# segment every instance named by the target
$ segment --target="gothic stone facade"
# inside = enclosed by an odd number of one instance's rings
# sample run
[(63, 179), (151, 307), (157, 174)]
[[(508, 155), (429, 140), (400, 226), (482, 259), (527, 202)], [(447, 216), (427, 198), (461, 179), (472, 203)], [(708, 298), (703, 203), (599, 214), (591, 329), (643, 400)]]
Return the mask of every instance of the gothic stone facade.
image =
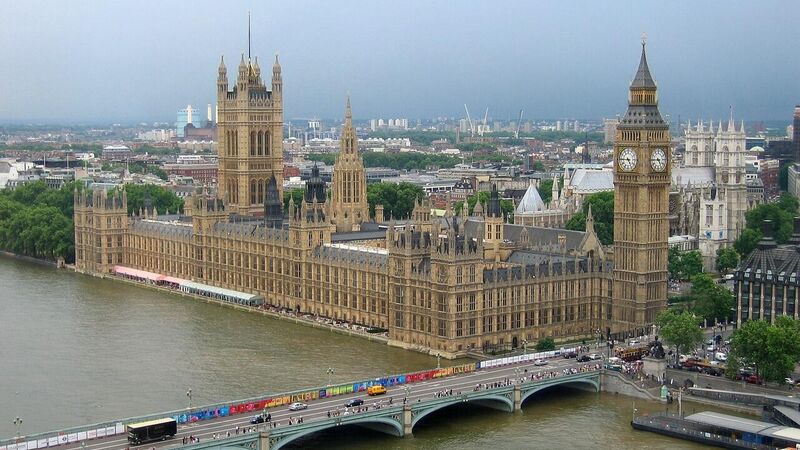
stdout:
[[(333, 199), (328, 198), (323, 181), (316, 176), (306, 184), (306, 194), (301, 205), (290, 204), (287, 217), (283, 218), (275, 196), (281, 172), (272, 170), (279, 129), (268, 124), (276, 118), (268, 114), (263, 118), (245, 114), (253, 101), (275, 104), (277, 68), (273, 73), (273, 91), (269, 96), (262, 90), (247, 95), (234, 126), (229, 116), (220, 115), (220, 134), (239, 142), (231, 148), (221, 137), (220, 198), (200, 193), (188, 200), (185, 215), (159, 216), (151, 207), (129, 217), (125, 194), (99, 192), (75, 193), (76, 270), (105, 276), (118, 265), (260, 295), (267, 303), (297, 311), (388, 329), (391, 344), (456, 357), (474, 348), (516, 347), (550, 336), (563, 340), (642, 331), (666, 303), (666, 193), (670, 169), (649, 170), (651, 149), (664, 149), (669, 162), (668, 132), (662, 122), (645, 127), (636, 116), (619, 125), (617, 154), (630, 147), (639, 157), (641, 166), (625, 173), (617, 185), (615, 236), (618, 265), (612, 264), (612, 252), (598, 243), (589, 214), (586, 232), (570, 231), (505, 223), (495, 187), (487, 204), (471, 217), (455, 216), (448, 211), (441, 219), (418, 207), (412, 220), (401, 224), (368, 222), (338, 232), (330, 210), (343, 186), (333, 185)], [(241, 64), (239, 85), (232, 95), (220, 82), (220, 95), (239, 105), (241, 93), (260, 80), (257, 65)], [(640, 105), (650, 114), (655, 106), (655, 88), (632, 86), (632, 104)], [(270, 176), (261, 196), (261, 180), (253, 187), (251, 180), (262, 175)], [(222, 174), (225, 161), (232, 162), (227, 175)], [(643, 51), (639, 77), (646, 66)], [(239, 180), (225, 187), (226, 180)]]

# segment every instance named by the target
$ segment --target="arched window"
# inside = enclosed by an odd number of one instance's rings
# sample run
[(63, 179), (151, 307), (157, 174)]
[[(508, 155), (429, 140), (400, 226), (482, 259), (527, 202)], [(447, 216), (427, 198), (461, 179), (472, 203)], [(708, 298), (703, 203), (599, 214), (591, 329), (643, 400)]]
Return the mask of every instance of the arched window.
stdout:
[[(257, 192), (256, 181), (251, 179), (250, 184), (250, 201), (251, 205), (256, 203), (257, 196)], [(251, 153), (252, 155), (252, 150)]]
[(270, 135), (269, 131), (265, 131), (264, 134), (264, 141), (263, 145), (264, 151), (264, 155), (269, 156), (270, 154)]
[(258, 148), (257, 153), (259, 156), (263, 155), (263, 133), (262, 131), (258, 131), (257, 136), (258, 134), (257, 150)]
[(257, 185), (258, 183), (258, 203), (264, 203), (265, 184), (263, 180), (258, 180)]
[(256, 133), (251, 131), (250, 136), (249, 149), (250, 147), (250, 155), (253, 156), (256, 154)]

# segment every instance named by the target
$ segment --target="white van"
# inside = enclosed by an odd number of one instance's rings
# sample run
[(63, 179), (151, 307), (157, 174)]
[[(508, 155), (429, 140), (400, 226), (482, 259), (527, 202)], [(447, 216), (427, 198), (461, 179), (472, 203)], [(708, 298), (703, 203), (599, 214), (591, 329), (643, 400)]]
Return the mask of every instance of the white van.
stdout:
[(716, 352), (715, 354), (715, 358), (716, 360), (724, 362), (727, 361), (727, 356), (725, 353), (721, 352)]

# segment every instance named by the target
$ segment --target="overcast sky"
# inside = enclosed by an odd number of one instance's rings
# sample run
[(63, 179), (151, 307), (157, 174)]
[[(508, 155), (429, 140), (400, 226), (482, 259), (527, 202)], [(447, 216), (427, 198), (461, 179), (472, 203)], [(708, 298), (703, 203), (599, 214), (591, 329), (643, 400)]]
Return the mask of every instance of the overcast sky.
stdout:
[(247, 11), (252, 12), (252, 49), (267, 75), (276, 52), (283, 67), (285, 118), (312, 117), (341, 118), (346, 92), (351, 94), (355, 118), (462, 116), (465, 102), (474, 116), (481, 116), (488, 106), (491, 118), (514, 118), (522, 107), (529, 118), (564, 118), (597, 119), (614, 116), (625, 111), (627, 89), (639, 61), (641, 33), (646, 31), (649, 64), (659, 87), (662, 114), (670, 114), (673, 119), (726, 118), (731, 104), (737, 118), (790, 121), (794, 105), (800, 102), (800, 4), (797, 0), (739, 1), (334, 1), (111, 1), (89, 0), (3, 1), (0, 21), (0, 120), (113, 122), (175, 120), (175, 111), (191, 102), (205, 114), (205, 104), (215, 102), (215, 81), (220, 55), (225, 55), (232, 82), (241, 53), (247, 51)]

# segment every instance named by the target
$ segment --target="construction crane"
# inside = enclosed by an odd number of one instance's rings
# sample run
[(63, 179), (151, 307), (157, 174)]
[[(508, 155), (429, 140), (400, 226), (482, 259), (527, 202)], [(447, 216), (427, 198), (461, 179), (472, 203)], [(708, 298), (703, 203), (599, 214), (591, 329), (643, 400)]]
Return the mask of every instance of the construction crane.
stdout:
[(470, 128), (471, 136), (474, 137), (475, 133), (475, 132), (472, 120), (471, 119), (468, 108), (466, 104), (464, 104), (464, 106), (466, 113), (468, 121)]
[(483, 118), (483, 123), (482, 127), (479, 127), (479, 135), (482, 136), (487, 129), (487, 124), (488, 110), (488, 106), (485, 111), (484, 120)]
[(522, 109), (521, 108), (519, 115), (519, 117), (515, 133), (515, 139), (518, 139), (519, 137), (519, 133), (524, 110)]

